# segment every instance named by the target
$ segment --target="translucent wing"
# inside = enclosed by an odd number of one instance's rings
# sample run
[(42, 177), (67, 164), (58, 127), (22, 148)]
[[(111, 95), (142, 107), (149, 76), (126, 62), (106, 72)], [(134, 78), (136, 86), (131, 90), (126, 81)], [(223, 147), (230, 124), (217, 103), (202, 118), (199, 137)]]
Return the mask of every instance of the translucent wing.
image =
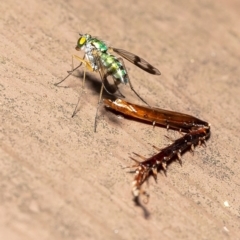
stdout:
[(151, 74), (158, 75), (162, 74), (160, 72), (160, 71), (145, 60), (138, 56), (134, 54), (122, 49), (112, 48), (112, 50), (121, 56), (129, 61), (143, 70)]

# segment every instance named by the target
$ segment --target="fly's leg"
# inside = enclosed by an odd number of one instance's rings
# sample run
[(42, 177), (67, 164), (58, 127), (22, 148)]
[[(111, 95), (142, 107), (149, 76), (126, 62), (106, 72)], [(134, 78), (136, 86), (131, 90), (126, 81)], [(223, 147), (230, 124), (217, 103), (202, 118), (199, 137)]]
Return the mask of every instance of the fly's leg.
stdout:
[(103, 89), (108, 93), (108, 94), (113, 95), (113, 93), (109, 92), (106, 87), (105, 85), (105, 81), (107, 81), (108, 74), (105, 69), (100, 59), (100, 55), (99, 57), (96, 53), (96, 62), (98, 66), (98, 70), (101, 78), (102, 84), (100, 92), (99, 97), (96, 113), (95, 117), (94, 132), (96, 132), (97, 124), (98, 112), (100, 104), (102, 99)]
[(119, 94), (122, 98), (126, 98), (125, 97), (121, 92), (118, 87), (117, 90)]
[[(56, 86), (57, 86), (63, 82), (71, 75), (72, 75), (72, 73), (78, 69), (78, 68), (82, 66), (83, 62), (81, 60), (81, 62), (78, 66), (74, 68), (73, 59), (74, 59), (76, 55), (72, 55), (72, 70), (70, 71), (68, 71), (68, 75), (59, 82), (54, 84)], [(83, 58), (82, 60), (86, 59), (85, 58), (85, 54)]]
[(150, 105), (136, 92), (132, 84), (130, 79), (126, 68), (124, 62), (122, 58), (118, 58), (118, 59), (122, 64), (127, 74), (129, 85), (131, 89), (140, 100), (150, 107)]
[[(117, 92), (118, 92), (119, 96), (115, 96), (117, 95), (114, 96), (118, 97), (121, 96), (119, 97), (125, 98), (125, 96), (123, 95), (118, 87), (118, 86), (120, 83), (121, 82), (117, 82), (113, 76), (112, 78)], [(112, 95), (113, 95), (113, 94), (112, 93)]]
[(97, 62), (98, 66), (98, 70), (101, 78), (102, 84), (99, 96), (99, 98), (96, 111), (94, 127), (94, 132), (96, 132), (97, 124), (98, 112), (102, 97), (103, 92), (103, 88), (108, 94), (109, 92), (106, 88), (104, 84), (105, 81), (107, 81), (107, 74), (104, 69), (104, 67), (101, 62), (99, 58), (99, 56), (96, 57), (98, 58), (96, 62)]
[[(76, 67), (74, 69), (74, 63), (73, 59), (74, 59), (76, 55), (72, 55), (72, 70), (71, 71), (67, 71), (69, 74), (70, 75), (80, 67), (81, 67), (81, 66), (83, 63), (81, 60), (80, 64)], [(85, 58), (85, 54), (82, 59), (83, 61)]]
[(102, 97), (103, 90), (105, 87), (104, 88), (104, 83), (102, 83), (101, 90), (100, 91), (99, 98), (98, 102), (97, 107), (95, 118), (94, 128), (94, 132), (96, 132), (97, 126), (97, 124), (98, 112)]
[[(108, 94), (113, 95), (113, 93), (109, 92), (107, 89), (105, 85), (105, 81), (107, 81), (108, 74), (105, 69), (101, 61), (99, 56), (96, 53), (96, 62), (98, 66), (98, 70), (101, 78), (102, 84), (99, 96), (99, 100), (98, 101), (96, 113), (95, 117), (94, 132), (96, 132), (97, 126), (98, 112), (100, 104), (102, 99), (103, 89), (108, 93)], [(120, 95), (124, 97), (121, 93), (118, 88), (117, 88), (120, 94)], [(114, 82), (116, 85), (115, 81)]]
[[(84, 90), (85, 85), (86, 73), (86, 69), (88, 69), (90, 71), (94, 71), (94, 70), (91, 65), (90, 63), (76, 55), (73, 55), (73, 59), (74, 58), (81, 62), (79, 66), (76, 68), (74, 69), (77, 69), (80, 65), (84, 64), (83, 80), (82, 83), (82, 89), (78, 99), (78, 101), (76, 105), (75, 109), (72, 115), (73, 118), (76, 115), (79, 104), (80, 103), (82, 94)], [(70, 75), (73, 73), (71, 72), (69, 75)]]
[[(115, 94), (110, 92), (107, 88), (104, 83), (103, 80), (101, 79), (103, 83), (103, 87), (105, 91), (106, 91), (109, 95), (115, 96)], [(118, 88), (117, 88), (117, 84), (116, 87), (119, 93), (120, 93), (120, 97), (122, 97), (125, 98), (125, 96), (123, 94), (122, 95)], [(106, 80), (106, 77), (104, 81), (108, 81)], [(107, 76), (106, 76), (107, 77)], [(118, 96), (117, 97), (118, 97)]]
[[(106, 88), (104, 84), (105, 79), (106, 81), (107, 75), (108, 74), (104, 74), (100, 71), (99, 70), (100, 77), (101, 75), (102, 83), (101, 89), (100, 91), (99, 98), (98, 102), (97, 107), (95, 118), (94, 128), (94, 132), (96, 132), (97, 127), (97, 123), (98, 113), (99, 107), (102, 99), (103, 89), (108, 93), (108, 94), (113, 95), (113, 94), (109, 92)], [(124, 97), (119, 90), (118, 90), (120, 94)]]

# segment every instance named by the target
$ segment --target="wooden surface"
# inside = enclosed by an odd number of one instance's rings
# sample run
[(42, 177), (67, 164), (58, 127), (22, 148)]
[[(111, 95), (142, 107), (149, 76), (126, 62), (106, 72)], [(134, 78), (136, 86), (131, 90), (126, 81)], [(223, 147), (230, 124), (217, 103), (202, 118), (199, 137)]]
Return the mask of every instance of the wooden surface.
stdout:
[[(77, 0), (65, 1), (37, 1), (29, 0), (17, 1), (1, 1), (0, 16), (1, 39), (0, 44), (0, 239), (149, 239), (240, 239), (240, 164), (239, 159), (240, 131), (240, 27), (240, 5), (238, 0), (222, 1), (131, 1), (81, 1)], [(130, 76), (136, 91), (153, 106), (179, 111), (193, 115), (211, 123), (212, 134), (206, 148), (198, 147), (193, 155), (187, 152), (183, 157), (183, 167), (174, 161), (168, 168), (167, 178), (159, 172), (157, 185), (152, 178), (145, 187), (151, 196), (145, 212), (149, 213), (149, 218), (144, 218), (144, 209), (133, 205), (131, 191), (132, 175), (121, 167), (133, 164), (129, 157), (132, 152), (136, 152), (147, 157), (154, 153), (151, 144), (162, 148), (171, 142), (164, 135), (176, 139), (181, 135), (177, 132), (169, 131), (149, 125), (121, 118), (108, 111), (101, 104), (97, 132), (93, 132), (95, 112), (100, 88), (100, 79), (98, 73), (89, 73), (86, 85), (86, 93), (82, 97), (79, 111), (75, 117), (71, 116), (78, 98), (81, 85), (80, 71), (63, 83), (70, 88), (58, 88), (53, 85), (62, 79), (71, 68), (71, 54), (83, 54), (74, 51), (79, 32), (91, 34), (105, 40), (112, 46), (128, 50), (141, 56), (160, 69), (162, 76), (149, 75), (126, 61)], [(120, 88), (127, 97), (127, 101), (142, 104), (126, 85)]]

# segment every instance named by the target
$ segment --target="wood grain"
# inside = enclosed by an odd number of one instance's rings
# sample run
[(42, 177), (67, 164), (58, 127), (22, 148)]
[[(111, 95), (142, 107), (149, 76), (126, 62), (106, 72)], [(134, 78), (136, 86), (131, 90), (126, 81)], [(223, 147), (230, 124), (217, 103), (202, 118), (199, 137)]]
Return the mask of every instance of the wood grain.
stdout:
[[(51, 0), (39, 1), (29, 0), (17, 1), (10, 0), (1, 2), (0, 15), (1, 40), (0, 45), (0, 239), (166, 239), (239, 239), (240, 225), (240, 180), (239, 150), (240, 108), (240, 70), (239, 66), (240, 58), (240, 6), (238, 0), (202, 1), (101, 1)], [(147, 189), (151, 196), (150, 201), (146, 208), (150, 215), (148, 219), (144, 218), (144, 211), (132, 203), (131, 186), (133, 176), (121, 167), (132, 164), (129, 155), (133, 152), (146, 156), (153, 154), (152, 144), (162, 148), (170, 142), (164, 135), (178, 139), (179, 133), (158, 128), (153, 129), (150, 125), (119, 118), (101, 105), (97, 133), (93, 132), (96, 107), (101, 83), (98, 74), (89, 72), (86, 84), (86, 93), (82, 96), (79, 111), (75, 117), (71, 116), (78, 98), (81, 85), (81, 70), (64, 83), (68, 88), (58, 88), (53, 85), (62, 79), (72, 67), (71, 55), (76, 53), (74, 48), (78, 37), (78, 32), (87, 33), (100, 37), (116, 48), (121, 48), (137, 54), (147, 60), (162, 71), (162, 76), (153, 76), (142, 71), (130, 63), (126, 63), (134, 87), (144, 99), (153, 106), (188, 113), (211, 123), (212, 134), (206, 148), (197, 148), (193, 157), (189, 152), (184, 155), (182, 168), (177, 162), (169, 165), (167, 178), (160, 172), (157, 185), (151, 178)], [(127, 86), (122, 86), (121, 90), (130, 102), (141, 103)]]

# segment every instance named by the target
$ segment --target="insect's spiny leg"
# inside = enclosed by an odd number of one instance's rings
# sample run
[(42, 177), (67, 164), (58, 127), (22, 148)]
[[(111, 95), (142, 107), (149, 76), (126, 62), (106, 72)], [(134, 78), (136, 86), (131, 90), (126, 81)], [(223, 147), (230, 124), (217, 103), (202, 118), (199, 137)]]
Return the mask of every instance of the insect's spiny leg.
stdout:
[(202, 146), (207, 147), (206, 143), (206, 139), (207, 138), (203, 137), (199, 139), (198, 146)]
[(166, 176), (167, 170), (167, 163), (166, 162), (162, 162), (161, 165), (164, 171), (164, 172)]
[(137, 167), (141, 165), (141, 162), (136, 159), (135, 159), (132, 157), (129, 158), (138, 164), (131, 166), (128, 167)]
[(195, 148), (193, 144), (191, 144), (190, 152), (191, 152), (194, 157), (194, 152)]
[(203, 144), (205, 148), (206, 147), (207, 147), (205, 138), (204, 141), (203, 139), (200, 145), (202, 146)]
[(166, 135), (163, 136), (165, 137), (173, 143), (174, 142), (176, 141), (172, 138)]
[(158, 151), (161, 151), (162, 149), (157, 147), (154, 145), (151, 146)]
[(152, 167), (152, 172), (155, 182), (157, 182), (157, 175), (158, 171), (157, 170), (157, 165), (156, 167)]
[(179, 132), (180, 135), (184, 136), (184, 132), (183, 134), (181, 127), (178, 132)]
[(181, 151), (180, 148), (177, 152), (177, 159), (180, 165), (182, 166), (182, 160)]
[(143, 160), (146, 160), (147, 158), (140, 155), (134, 152), (132, 153), (137, 156)]

